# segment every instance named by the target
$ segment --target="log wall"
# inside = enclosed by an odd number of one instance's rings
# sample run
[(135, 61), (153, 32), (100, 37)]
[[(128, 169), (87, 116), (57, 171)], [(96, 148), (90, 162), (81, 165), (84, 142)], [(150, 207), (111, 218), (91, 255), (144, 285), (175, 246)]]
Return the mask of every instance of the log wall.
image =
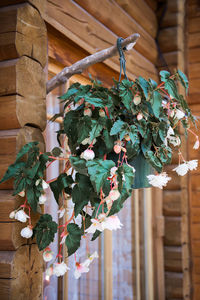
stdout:
[[(42, 132), (45, 128), (46, 122), (46, 81), (44, 67), (47, 62), (47, 37), (45, 24), (41, 16), (41, 12), (44, 8), (45, 1), (35, 0), (26, 1), (14, 0), (3, 0), (0, 4), (0, 179), (9, 165), (13, 163), (17, 152), (27, 142), (39, 140), (41, 152), (45, 149)], [(0, 185), (0, 297), (2, 300), (21, 299), (42, 299), (42, 284), (43, 262), (34, 240), (30, 242), (20, 236), (20, 231), (25, 225), (14, 220), (9, 219), (10, 212), (17, 208), (22, 204), (24, 199), (12, 196), (12, 181), (10, 180)], [(38, 215), (32, 215), (33, 223), (37, 220)]]
[[(199, 117), (200, 115), (200, 72), (199, 74), (200, 66), (200, 5), (199, 1), (195, 0), (188, 0), (187, 14), (188, 32), (187, 45), (188, 53), (187, 51), (188, 61), (188, 71), (190, 87), (189, 92), (189, 99), (190, 105), (195, 115)], [(190, 199), (190, 231), (191, 253), (192, 287), (192, 300), (199, 300), (200, 290), (200, 222), (200, 166), (196, 171), (191, 173), (189, 177)], [(192, 145), (196, 142), (194, 137), (190, 135), (188, 143), (190, 145), (189, 150), (189, 159), (200, 159), (200, 151), (192, 149)], [(195, 128), (191, 128), (199, 135), (199, 128), (197, 132)]]
[[(171, 170), (178, 164), (178, 157), (175, 155), (170, 166), (166, 167), (166, 171), (172, 179), (164, 190), (163, 197), (163, 213), (165, 217), (164, 253), (165, 269), (165, 283), (166, 299), (191, 299), (191, 294), (190, 263), (189, 251), (190, 247), (189, 242), (189, 199), (188, 180), (187, 176), (181, 177)], [(159, 18), (164, 10), (165, 12), (160, 24), (160, 29), (158, 38), (159, 44), (163, 57), (160, 55), (158, 62), (158, 70), (167, 69), (172, 72), (178, 68), (184, 72), (187, 72), (186, 53), (185, 49), (186, 37), (185, 39), (186, 24), (185, 20), (186, 16), (186, 12), (185, 1), (180, 1), (169, 0), (165, 1), (160, 1), (160, 7)], [(182, 145), (181, 151), (186, 159), (188, 158), (187, 143)]]

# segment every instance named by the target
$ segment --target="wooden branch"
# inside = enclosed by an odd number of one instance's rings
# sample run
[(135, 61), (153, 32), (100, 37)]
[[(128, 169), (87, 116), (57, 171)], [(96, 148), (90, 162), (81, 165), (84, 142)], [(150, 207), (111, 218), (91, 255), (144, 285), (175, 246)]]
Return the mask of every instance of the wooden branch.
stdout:
[[(47, 82), (46, 86), (47, 94), (54, 89), (60, 85), (64, 83), (72, 76), (83, 72), (83, 70), (94, 64), (101, 62), (113, 56), (117, 55), (118, 51), (116, 45), (115, 45), (111, 47), (100, 51), (89, 56), (88, 56), (72, 65), (70, 67), (66, 67), (59, 73)], [(136, 33), (123, 40), (122, 45), (122, 47), (124, 47), (132, 43), (133, 43), (133, 47), (135, 45), (137, 40), (140, 36), (140, 35)]]

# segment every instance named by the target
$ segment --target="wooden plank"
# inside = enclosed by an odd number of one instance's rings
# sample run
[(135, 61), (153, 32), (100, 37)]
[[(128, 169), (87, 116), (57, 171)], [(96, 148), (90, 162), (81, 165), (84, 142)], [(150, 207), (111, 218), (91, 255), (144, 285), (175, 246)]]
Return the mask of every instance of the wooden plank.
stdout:
[(190, 18), (188, 24), (188, 29), (189, 33), (193, 33), (198, 32), (200, 31), (200, 17), (193, 17), (195, 18)]
[[(1, 165), (0, 172), (0, 178), (2, 178), (8, 167), (8, 166), (14, 162), (16, 154), (23, 145), (29, 142), (34, 141), (39, 141), (39, 145), (42, 152), (44, 152), (44, 139), (40, 130), (36, 128), (25, 126), (25, 127), (19, 130), (5, 131), (1, 131), (0, 134), (0, 167)], [(11, 179), (0, 185), (0, 189), (13, 189), (13, 182)]]
[(42, 284), (43, 266), (43, 262), (41, 258), (41, 254), (38, 250), (37, 245), (28, 245), (20, 247), (17, 251), (0, 251), (0, 290), (1, 300), (6, 300), (8, 299), (13, 300), (17, 298), (21, 300), (26, 299), (31, 299), (29, 300), (38, 299), (42, 299)]
[(164, 28), (176, 26), (180, 25), (178, 23), (178, 14), (180, 13), (176, 12), (171, 12), (168, 8), (167, 11), (165, 14), (161, 23), (161, 28)]
[(21, 237), (20, 232), (25, 226), (25, 224), (20, 222), (0, 222), (0, 230), (1, 234), (0, 239), (0, 251), (10, 251), (15, 250), (24, 244), (27, 244), (27, 240)]
[(200, 32), (196, 32), (194, 33), (190, 33), (188, 36), (188, 47), (191, 48), (199, 47), (200, 45)]
[(180, 246), (181, 244), (181, 217), (165, 217), (165, 228), (164, 245), (167, 246)]
[(195, 174), (197, 175), (190, 176), (190, 181), (192, 193), (194, 191), (198, 191), (199, 193), (200, 189), (200, 184), (199, 186), (200, 178), (200, 174)]
[(165, 270), (168, 272), (182, 272), (182, 251), (181, 247), (164, 246), (165, 264)]
[(198, 104), (200, 95), (200, 92), (198, 93), (191, 94), (190, 92), (188, 99), (188, 103), (191, 105), (189, 106), (194, 105)]
[(199, 78), (200, 76), (199, 72), (200, 68), (200, 62), (195, 62), (197, 63), (189, 64), (188, 68), (189, 74), (189, 79), (191, 82), (191, 80)]
[(158, 41), (162, 52), (164, 53), (169, 52), (175, 51), (183, 49), (183, 43), (178, 41), (178, 29), (175, 25), (175, 27), (165, 28), (160, 30)]
[(157, 7), (157, 1), (155, 0), (145, 0), (145, 1), (153, 11), (156, 11)]
[(200, 224), (194, 224), (192, 225), (190, 231), (191, 229), (191, 240), (193, 244), (193, 240), (198, 241), (200, 241)]
[[(140, 34), (140, 38), (137, 42), (135, 49), (145, 57), (155, 64), (157, 57), (157, 47), (154, 39), (132, 18), (115, 2), (110, 2), (112, 1), (105, 0), (101, 2), (101, 8), (99, 11), (98, 0), (76, 0), (74, 1), (80, 5), (74, 5), (74, 9), (79, 10), (79, 8), (82, 13), (82, 17), (85, 12), (79, 7), (81, 6), (83, 8), (97, 20), (107, 27), (114, 33), (118, 36), (126, 37), (130, 35), (135, 32)], [(61, 10), (65, 11), (65, 7), (60, 0), (57, 0), (55, 4), (59, 5)], [(67, 10), (71, 5), (71, 1), (67, 1)], [(151, 49), (151, 51), (148, 50)]]
[(189, 63), (195, 63), (200, 62), (200, 54), (199, 56), (200, 50), (200, 46), (196, 47), (198, 48), (189, 49), (188, 52), (188, 59)]
[(112, 231), (105, 230), (104, 233), (104, 299), (107, 300), (112, 300), (113, 298), (113, 287), (112, 262)]
[(191, 243), (192, 255), (195, 257), (200, 257), (200, 250), (199, 252), (200, 246), (200, 239), (199, 241), (197, 240), (193, 240), (192, 245)]
[(169, 165), (164, 168), (165, 172), (167, 172), (168, 176), (172, 178), (168, 183), (166, 188), (163, 189), (165, 190), (180, 190), (181, 188), (181, 180), (180, 176), (178, 176), (176, 172), (172, 170), (178, 165)]
[(170, 299), (174, 298), (179, 299), (183, 299), (183, 274), (181, 273), (177, 273), (167, 272), (165, 273), (166, 287), (166, 299)]
[(190, 201), (191, 207), (200, 207), (200, 191), (197, 191), (193, 190), (191, 195), (191, 199)]
[(163, 212), (165, 216), (181, 216), (181, 191), (171, 191), (165, 190), (163, 194)]
[[(155, 12), (151, 9), (145, 1), (146, 0), (116, 0), (117, 3), (142, 27), (154, 38), (155, 38), (157, 31), (157, 20)], [(141, 19), (141, 15), (143, 16)]]
[(24, 0), (1, 0), (0, 5), (0, 7), (4, 7), (5, 6), (18, 4), (26, 2), (29, 2), (32, 6), (37, 8), (40, 12), (44, 12), (46, 7), (46, 1), (36, 0), (26, 0), (28, 1)]
[[(57, 4), (58, 0), (56, 3), (48, 2), (47, 13), (44, 17), (46, 21), (69, 38), (70, 39), (88, 52), (93, 53), (102, 49), (104, 49), (116, 43), (117, 35), (116, 35), (107, 29), (82, 9), (77, 10), (77, 5), (68, 0), (66, 7), (61, 3)], [(141, 76), (157, 78), (155, 66), (151, 63), (135, 50), (131, 50), (126, 58), (127, 64), (127, 75), (130, 79), (134, 79), (138, 75), (137, 68)], [(105, 63), (114, 70), (118, 72), (119, 70), (119, 62), (118, 57), (114, 57), (110, 59), (105, 61)], [(146, 68), (151, 66), (151, 74), (150, 72), (146, 72)], [(154, 71), (152, 71), (153, 67)]]
[(37, 9), (36, 9), (26, 2), (24, 5), (14, 6), (10, 6), (0, 9), (0, 61), (4, 60), (17, 58), (24, 55), (31, 57), (41, 63), (42, 66), (44, 67), (47, 61), (47, 56), (46, 52), (47, 46), (47, 41), (46, 26)]

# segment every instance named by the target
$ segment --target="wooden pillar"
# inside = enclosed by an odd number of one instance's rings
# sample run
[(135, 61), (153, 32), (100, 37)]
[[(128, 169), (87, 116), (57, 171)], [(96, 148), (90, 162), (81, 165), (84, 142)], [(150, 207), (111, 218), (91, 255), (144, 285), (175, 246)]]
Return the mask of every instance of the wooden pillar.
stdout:
[[(45, 1), (35, 0), (24, 1), (16, 0), (2, 0), (0, 4), (0, 177), (2, 177), (8, 166), (14, 162), (16, 154), (25, 143), (38, 140), (42, 152), (45, 150), (45, 146), (42, 132), (45, 128), (46, 122), (46, 84), (44, 68), (47, 62), (47, 37), (45, 24), (40, 14), (44, 8)], [(12, 197), (12, 179), (0, 185), (0, 297), (2, 300), (21, 299), (42, 299), (42, 283), (43, 263), (42, 258), (34, 241), (28, 241), (20, 236), (20, 230), (25, 225), (9, 218), (9, 213), (23, 203), (22, 198), (18, 197)], [(33, 223), (38, 218), (33, 216)]]

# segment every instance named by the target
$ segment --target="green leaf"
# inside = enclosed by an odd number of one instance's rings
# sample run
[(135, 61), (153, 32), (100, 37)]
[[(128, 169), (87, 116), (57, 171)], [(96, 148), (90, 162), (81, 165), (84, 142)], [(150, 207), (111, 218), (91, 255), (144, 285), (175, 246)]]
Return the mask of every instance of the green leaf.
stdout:
[(25, 167), (25, 163), (23, 162), (18, 162), (16, 165), (16, 163), (9, 166), (6, 172), (0, 182), (1, 183), (13, 177), (15, 177), (18, 171), (23, 169)]
[(123, 127), (126, 123), (120, 120), (117, 120), (113, 125), (111, 129), (110, 134), (111, 136), (114, 135), (118, 134), (122, 129)]
[(54, 195), (54, 197), (58, 204), (60, 194), (61, 194), (63, 190), (71, 186), (71, 185), (74, 182), (71, 176), (66, 174), (67, 173), (63, 173), (58, 176), (57, 180), (54, 181), (50, 183), (50, 187)]
[(89, 134), (90, 136), (90, 140), (92, 140), (100, 135), (101, 132), (104, 126), (100, 121), (100, 118), (98, 121), (94, 120), (92, 120), (92, 129)]
[(178, 73), (181, 84), (182, 84), (186, 91), (186, 94), (188, 92), (189, 84), (187, 76), (182, 72), (179, 70), (178, 69)]
[(130, 166), (126, 164), (123, 164), (122, 169), (123, 167), (123, 172), (125, 179), (125, 184), (127, 191), (131, 190), (132, 188), (133, 183), (135, 175), (134, 171), (133, 173), (133, 168)]
[(99, 237), (102, 232), (98, 230), (96, 230), (92, 237), (91, 241), (93, 241)]
[(78, 139), (78, 143), (80, 144), (84, 139), (88, 138), (92, 127), (92, 122), (90, 117), (88, 116), (84, 116), (79, 122)]
[(108, 216), (114, 215), (115, 214), (119, 212), (123, 207), (124, 202), (129, 198), (127, 197), (130, 197), (132, 190), (131, 191), (127, 191), (124, 185), (123, 184), (123, 188), (122, 190), (119, 198), (113, 202), (113, 204)]
[(93, 184), (96, 189), (97, 193), (99, 193), (101, 188), (102, 187), (104, 182), (110, 174), (110, 169), (115, 166), (115, 163), (113, 161), (109, 160), (103, 160), (105, 161), (98, 159), (100, 160), (95, 159), (97, 160), (89, 161), (85, 164), (88, 168), (88, 172), (90, 176), (90, 180), (91, 180)]
[(91, 96), (86, 96), (85, 99), (86, 102), (90, 103), (90, 104), (95, 106), (96, 107), (104, 108), (104, 104), (102, 99), (98, 98), (90, 97)]
[(114, 137), (110, 136), (110, 135), (107, 129), (104, 129), (103, 132), (103, 137), (105, 144), (107, 152), (109, 152), (113, 149), (114, 145)]
[(66, 100), (70, 98), (70, 97), (78, 92), (78, 89), (76, 88), (69, 88), (67, 92), (61, 96), (60, 95), (59, 99), (64, 100)]
[(86, 175), (87, 173), (86, 160), (84, 159), (80, 159), (79, 157), (71, 156), (69, 158), (71, 164), (74, 168), (75, 170), (81, 174), (82, 174)]
[(142, 77), (140, 75), (138, 79), (139, 80), (139, 84), (143, 91), (146, 99), (148, 98), (148, 93), (150, 86), (149, 87), (149, 82)]
[(38, 245), (38, 247), (40, 251), (43, 250), (54, 240), (55, 234), (57, 231), (57, 223), (53, 221), (51, 215), (47, 214), (43, 214), (45, 215), (42, 215), (36, 225), (33, 229), (33, 237), (36, 236), (36, 241)]
[(165, 82), (169, 79), (170, 75), (171, 74), (167, 71), (164, 70), (160, 71), (161, 81)]
[(130, 128), (129, 135), (132, 142), (134, 145), (135, 143), (138, 144), (139, 142), (138, 131), (136, 126), (135, 125), (131, 125)]
[(76, 180), (77, 184), (74, 187), (72, 191), (72, 199), (73, 203), (75, 203), (74, 211), (75, 213), (75, 218), (79, 214), (84, 207), (86, 205), (87, 205), (90, 199), (90, 195), (92, 187), (91, 184), (89, 177), (81, 174), (76, 173)]
[(27, 153), (35, 146), (38, 145), (38, 142), (32, 142), (28, 143), (22, 147), (20, 151), (18, 153), (16, 157), (16, 159), (15, 163), (20, 161), (21, 158)]
[(153, 94), (153, 100), (152, 107), (154, 114), (158, 119), (160, 115), (160, 110), (162, 106), (162, 97), (158, 91), (154, 91)]
[(66, 225), (68, 226), (67, 227), (68, 234), (66, 238), (65, 243), (67, 247), (68, 257), (72, 255), (72, 254), (76, 252), (76, 250), (80, 247), (81, 235), (81, 230), (78, 225), (69, 223), (71, 224)]
[(52, 151), (51, 151), (53, 156), (55, 157), (59, 157), (62, 152), (62, 150), (58, 147), (54, 147)]
[(146, 160), (147, 158), (149, 162), (153, 167), (154, 168), (160, 173), (162, 170), (162, 164), (160, 160), (158, 159), (153, 151), (150, 150), (145, 153)]
[(172, 97), (176, 99), (179, 99), (179, 95), (177, 89), (177, 87), (175, 83), (172, 79), (169, 79), (169, 80), (165, 82), (165, 88)]
[(37, 210), (38, 199), (35, 196), (35, 192), (33, 187), (28, 187), (26, 191), (27, 198), (28, 202), (35, 213)]

